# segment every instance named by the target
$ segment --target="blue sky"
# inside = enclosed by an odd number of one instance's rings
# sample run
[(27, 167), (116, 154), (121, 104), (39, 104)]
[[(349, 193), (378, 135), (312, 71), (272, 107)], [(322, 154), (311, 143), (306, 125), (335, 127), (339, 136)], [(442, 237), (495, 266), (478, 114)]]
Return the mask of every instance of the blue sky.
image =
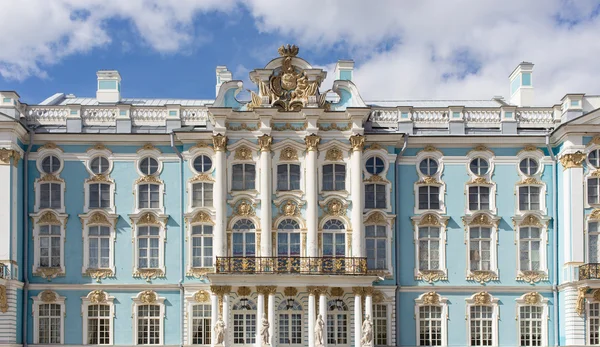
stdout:
[(494, 1), (458, 0), (450, 3), (431, 1), (415, 3), (390, 0), (376, 2), (352, 0), (342, 2), (325, 0), (285, 1), (251, 0), (24, 0), (18, 1), (0, 0), (0, 51), (0, 90), (17, 90), (23, 102), (36, 103), (57, 92), (73, 93), (78, 96), (95, 96), (95, 71), (102, 69), (118, 69), (123, 78), (122, 91), (124, 97), (214, 98), (215, 66), (227, 65), (237, 79), (245, 80), (245, 88), (252, 88), (247, 79), (248, 71), (263, 66), (277, 55), (276, 48), (285, 42), (300, 45), (300, 55), (312, 64), (331, 71), (337, 59), (354, 59), (356, 63), (355, 81), (364, 97), (371, 100), (412, 99), (489, 99), (496, 94), (508, 97), (508, 75), (521, 60), (531, 61), (535, 64), (534, 77), (537, 104), (556, 104), (565, 93), (600, 94), (600, 64), (596, 63), (600, 52), (597, 35), (600, 31), (600, 0), (542, 0), (534, 1), (506, 0), (501, 7)]

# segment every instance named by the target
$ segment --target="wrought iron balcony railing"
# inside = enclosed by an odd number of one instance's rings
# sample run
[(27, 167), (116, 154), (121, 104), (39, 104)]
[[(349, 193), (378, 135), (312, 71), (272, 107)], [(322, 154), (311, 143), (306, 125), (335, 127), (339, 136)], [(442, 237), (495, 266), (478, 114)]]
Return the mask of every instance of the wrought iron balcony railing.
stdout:
[(367, 275), (367, 258), (361, 257), (216, 257), (216, 273), (227, 274), (292, 274), (315, 275)]
[(3, 279), (11, 279), (10, 269), (9, 266), (3, 263), (0, 263), (0, 278)]
[(580, 265), (579, 268), (579, 280), (598, 279), (600, 279), (600, 263), (587, 263), (589, 264)]

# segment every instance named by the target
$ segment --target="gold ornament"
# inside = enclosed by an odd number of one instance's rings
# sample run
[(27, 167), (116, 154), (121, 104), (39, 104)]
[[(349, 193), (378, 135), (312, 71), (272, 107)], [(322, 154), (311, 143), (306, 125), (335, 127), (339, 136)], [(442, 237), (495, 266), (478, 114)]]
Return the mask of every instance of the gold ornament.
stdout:
[(589, 220), (600, 220), (600, 209), (594, 209), (589, 215)]
[(8, 307), (7, 293), (6, 286), (2, 285), (0, 285), (0, 310), (2, 313), (6, 313), (8, 311), (9, 305)]
[(96, 281), (98, 283), (100, 283), (102, 279), (105, 279), (109, 277), (114, 277), (114, 273), (112, 269), (88, 269), (83, 275), (83, 276), (90, 277)]
[(214, 150), (217, 151), (225, 151), (226, 149), (227, 141), (227, 137), (220, 134), (217, 134), (212, 136)]
[(246, 123), (245, 122), (240, 124), (239, 126), (231, 126), (229, 122), (226, 122), (226, 128), (233, 131), (243, 131), (241, 130), (250, 131), (254, 131), (259, 129), (260, 127), (260, 123), (256, 122), (255, 126), (249, 125)]
[(295, 148), (289, 147), (287, 147), (283, 149), (280, 154), (280, 160), (297, 160), (298, 158), (297, 150)]
[(198, 223), (209, 223), (214, 225), (214, 223), (211, 217), (207, 213), (200, 211), (199, 212), (195, 214), (191, 221), (191, 224)]
[(285, 286), (284, 291), (285, 296), (291, 297), (295, 297), (297, 295), (298, 291), (295, 287), (286, 287)]
[(265, 295), (271, 295), (276, 293), (277, 291), (277, 286), (257, 286), (256, 289), (258, 293)]
[(19, 161), (21, 157), (19, 152), (18, 151), (4, 148), (0, 148), (0, 165), (6, 165), (10, 164), (11, 157), (13, 160), (13, 166), (16, 167), (18, 166), (18, 161)]
[(337, 216), (342, 216), (346, 215), (346, 210), (347, 206), (342, 203), (341, 200), (337, 199), (332, 199), (331, 201), (327, 203), (326, 207), (326, 211), (328, 215)]
[(431, 283), (441, 281), (446, 281), (448, 280), (447, 276), (443, 271), (439, 270), (421, 270), (415, 277), (415, 279), (421, 281), (425, 281), (429, 283)]
[(242, 200), (237, 206), (236, 211), (238, 216), (242, 216), (246, 217), (250, 216), (254, 216), (255, 214), (254, 210), (252, 206), (248, 201), (244, 200)]
[(564, 169), (565, 170), (571, 168), (578, 168), (582, 167), (582, 164), (586, 157), (586, 155), (580, 151), (578, 151), (574, 153), (570, 153), (562, 155), (559, 159)]
[(341, 150), (336, 147), (330, 149), (328, 149), (326, 153), (325, 160), (330, 161), (342, 161), (343, 159), (343, 154)]
[(251, 293), (251, 289), (249, 287), (245, 286), (240, 286), (237, 291), (238, 295), (241, 296), (247, 296)]
[(316, 151), (321, 139), (320, 137), (314, 134), (312, 134), (305, 137), (305, 142), (307, 150), (308, 151)]
[(540, 303), (540, 297), (539, 293), (535, 292), (526, 293), (524, 299), (526, 304), (531, 305), (535, 305)]
[(292, 201), (288, 200), (282, 209), (285, 216), (292, 216), (296, 215), (296, 210), (297, 206)]
[(194, 300), (199, 303), (204, 303), (209, 302), (209, 295), (206, 291), (202, 290), (195, 292), (194, 296)]
[(581, 317), (585, 311), (585, 295), (589, 289), (588, 285), (583, 287), (579, 287), (578, 290), (578, 295), (576, 303), (576, 311)]
[(135, 184), (146, 183), (150, 183), (161, 184), (164, 182), (157, 177), (158, 176), (151, 175), (147, 175), (145, 176), (139, 177), (135, 182)]
[(239, 160), (251, 160), (252, 158), (252, 150), (246, 146), (243, 146), (235, 150), (234, 159)]
[(380, 212), (375, 212), (371, 214), (370, 214), (366, 220), (365, 220), (364, 224), (387, 224), (387, 221), (384, 215)]
[(433, 214), (429, 213), (422, 217), (419, 223), (419, 226), (435, 226), (433, 227), (441, 226), (441, 224), (437, 217)]
[(321, 125), (323, 124), (318, 124), (318, 129), (322, 131), (330, 131), (334, 130), (339, 131), (346, 131), (351, 129), (352, 128), (352, 124), (353, 123), (349, 122), (342, 126), (334, 122), (335, 123), (331, 123), (327, 126)]
[(38, 219), (37, 224), (40, 225), (60, 225), (61, 223), (53, 212), (47, 211), (49, 212), (46, 212)]
[(155, 147), (152, 143), (148, 143), (141, 147), (137, 152), (139, 152), (138, 153), (145, 150), (152, 151), (156, 151), (160, 153), (161, 153), (161, 151)]
[(365, 138), (363, 135), (358, 134), (354, 135), (353, 135), (349, 138), (351, 145), (353, 151), (363, 151), (365, 142)]
[(39, 152), (43, 150), (52, 149), (56, 149), (62, 151), (60, 152), (64, 152), (61, 148), (54, 143), (52, 142), (48, 142), (46, 143), (38, 149), (38, 153)]
[(99, 212), (96, 212), (92, 214), (88, 220), (88, 225), (95, 224), (100, 224), (109, 225), (111, 224), (108, 219), (105, 215)]
[(52, 303), (56, 301), (57, 300), (57, 296), (55, 292), (48, 290), (46, 290), (42, 292), (40, 297), (43, 303)]
[(522, 281), (527, 282), (531, 284), (536, 283), (543, 281), (547, 281), (548, 277), (545, 273), (537, 271), (520, 271), (516, 279), (518, 281)]
[(340, 287), (335, 287), (331, 288), (331, 295), (335, 297), (340, 297), (344, 295), (344, 290)]
[(475, 293), (474, 300), (475, 304), (478, 305), (487, 305), (491, 304), (491, 295), (486, 292), (480, 292), (476, 294)]
[(481, 284), (492, 281), (497, 281), (498, 277), (496, 273), (491, 271), (471, 271), (467, 277), (466, 279), (469, 281), (476, 281), (480, 283)]
[(271, 151), (271, 146), (273, 139), (271, 136), (265, 134), (259, 137), (258, 138), (258, 143), (261, 150), (261, 151), (265, 151), (267, 152)]
[(436, 292), (432, 291), (432, 292), (425, 293), (422, 298), (423, 298), (423, 303), (426, 305), (439, 305), (440, 300), (439, 296)]
[(106, 301), (107, 297), (105, 293), (101, 290), (95, 290), (88, 294), (88, 298), (89, 297), (91, 303), (96, 304), (103, 303)]
[(285, 123), (282, 125), (275, 125), (273, 126), (273, 130), (278, 131), (284, 131), (288, 130), (295, 131), (301, 131), (306, 130), (307, 126), (307, 122), (300, 125), (294, 124), (287, 122), (289, 123)]
[(144, 304), (153, 304), (156, 302), (157, 298), (157, 296), (155, 292), (151, 290), (145, 290), (147, 291), (143, 291), (139, 296), (140, 301)]
[(190, 183), (201, 182), (214, 182), (215, 180), (212, 176), (206, 173), (196, 174), (191, 180), (190, 178)]

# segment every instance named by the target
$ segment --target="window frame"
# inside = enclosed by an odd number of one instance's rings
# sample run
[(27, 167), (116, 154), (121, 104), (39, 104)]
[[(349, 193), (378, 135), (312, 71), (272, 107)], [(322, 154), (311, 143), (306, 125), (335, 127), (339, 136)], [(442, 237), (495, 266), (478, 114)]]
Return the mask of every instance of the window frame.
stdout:
[[(230, 316), (231, 314), (231, 320), (228, 328), (231, 327), (231, 331), (227, 332), (231, 337), (231, 346), (243, 346), (247, 345), (251, 346), (255, 344), (258, 338), (260, 338), (259, 329), (260, 318), (258, 316), (257, 307), (257, 303), (253, 299), (249, 298), (242, 297), (237, 299), (239, 300), (232, 306)], [(244, 343), (242, 344), (235, 343), (235, 331), (236, 323), (235, 316), (236, 314), (244, 316), (243, 329), (243, 336)], [(247, 343), (247, 339), (252, 340), (251, 334), (249, 334), (247, 315), (251, 315), (254, 314), (254, 341)], [(246, 306), (250, 307), (250, 309), (242, 309), (238, 308), (242, 300), (246, 300)]]
[[(388, 184), (382, 183), (369, 182), (364, 184), (364, 210), (375, 210), (373, 209), (382, 210), (387, 210), (389, 203), (388, 198), (389, 194), (388, 189)], [(367, 201), (366, 197), (367, 193), (367, 186), (374, 186), (373, 195), (374, 199), (373, 201), (373, 206), (367, 206)], [(382, 193), (377, 190), (378, 187), (383, 187), (384, 202), (384, 206), (377, 206), (378, 196)]]
[[(118, 219), (118, 215), (112, 215), (97, 211), (92, 213), (80, 215), (81, 223), (82, 221), (83, 247), (83, 252), (82, 275), (86, 276), (90, 276), (94, 273), (102, 272), (111, 277), (116, 273), (115, 264), (115, 259), (114, 255), (115, 251), (116, 233), (116, 223)], [(89, 243), (90, 239), (89, 232), (89, 227), (101, 227), (101, 226), (109, 228), (109, 243), (110, 247), (109, 264), (108, 268), (91, 268), (89, 262)]]
[[(185, 300), (185, 314), (184, 327), (186, 343), (183, 345), (190, 346), (208, 346), (212, 344), (214, 340), (214, 333), (213, 329), (215, 322), (212, 321), (219, 318), (214, 316), (213, 304), (218, 302), (217, 296), (209, 291), (208, 288), (204, 288), (192, 293), (186, 293)], [(209, 305), (211, 314), (207, 317), (210, 321), (210, 343), (205, 345), (203, 344), (193, 344), (193, 309), (195, 305)]]
[(479, 306), (492, 307), (492, 346), (498, 346), (499, 332), (498, 322), (499, 320), (499, 299), (494, 297), (490, 294), (486, 292), (479, 292), (466, 299), (466, 319), (467, 323), (466, 325), (467, 333), (466, 346), (471, 346), (470, 342), (471, 340), (471, 307)]
[[(281, 257), (286, 257), (291, 258), (298, 257), (302, 257), (304, 253), (305, 248), (303, 242), (303, 233), (302, 231), (303, 227), (299, 221), (295, 218), (289, 216), (285, 216), (285, 218), (280, 218), (273, 224), (277, 227), (273, 230), (274, 235), (273, 250), (272, 254), (280, 258), (279, 251), (279, 246), (280, 242), (279, 237), (280, 234), (288, 234), (287, 247), (287, 255), (281, 255)], [(290, 255), (291, 238), (291, 234), (298, 235), (299, 239), (299, 255)], [(297, 228), (288, 229), (284, 229), (280, 228), (281, 224), (289, 220), (296, 223)]]
[[(426, 281), (429, 283), (445, 280), (447, 280), (448, 276), (446, 252), (447, 225), (449, 217), (440, 215), (436, 213), (428, 213), (428, 214), (411, 217), (413, 224), (413, 239), (415, 247), (414, 268), (414, 279), (420, 281)], [(419, 234), (419, 229), (423, 227), (434, 228), (440, 228), (439, 241), (439, 261), (440, 265), (438, 270), (430, 270), (424, 271), (419, 268), (420, 259), (419, 244), (420, 239)]]
[[(231, 225), (230, 234), (231, 236), (230, 243), (228, 246), (228, 251), (231, 257), (259, 257), (260, 255), (259, 239), (260, 235), (257, 231), (260, 227), (257, 222), (254, 218), (246, 217), (238, 218), (231, 221)], [(243, 234), (243, 255), (234, 255), (234, 243), (233, 236), (237, 233)], [(247, 251), (248, 243), (246, 237), (247, 233), (254, 233), (254, 255), (247, 255)], [(254, 229), (236, 229), (235, 227), (237, 223), (243, 221), (241, 220), (246, 220), (252, 223)]]
[[(166, 227), (168, 220), (168, 216), (156, 214), (151, 212), (147, 212), (129, 216), (132, 222), (131, 228), (133, 245), (133, 277), (137, 278), (141, 277), (147, 279), (165, 276), (165, 254), (166, 232)], [(159, 246), (158, 267), (154, 268), (139, 268), (139, 249), (138, 245), (139, 241), (138, 232), (139, 227), (158, 227), (159, 231)]]
[(448, 299), (435, 292), (430, 292), (422, 294), (415, 299), (414, 311), (416, 334), (415, 346), (419, 346), (420, 340), (420, 308), (427, 306), (436, 306), (441, 308), (441, 346), (447, 346), (448, 340)]
[[(352, 324), (351, 319), (351, 315), (348, 304), (341, 298), (336, 299), (332, 299), (327, 301), (327, 313), (325, 319), (326, 327), (325, 336), (326, 346), (350, 346), (352, 339), (352, 333), (351, 328)], [(339, 332), (335, 328), (339, 328), (338, 324), (338, 319), (340, 315), (344, 315), (345, 320), (346, 324), (341, 326), (345, 329), (345, 337), (346, 343), (336, 343), (339, 338)], [(337, 341), (334, 343), (329, 343), (329, 329), (331, 325), (329, 323), (329, 319), (330, 315), (334, 316), (335, 326), (333, 326), (334, 330), (334, 339)], [(339, 310), (336, 304), (338, 300), (342, 300), (344, 310)]]
[[(215, 250), (216, 246), (215, 243), (214, 222), (212, 222), (212, 217), (207, 213), (200, 211), (192, 218), (188, 220), (188, 233), (187, 237), (188, 241), (188, 261), (187, 270), (188, 276), (193, 274), (198, 271), (202, 272), (204, 270), (210, 272), (214, 271), (216, 260)], [(204, 258), (205, 247), (204, 240), (207, 234), (201, 234), (204, 236), (193, 236), (193, 228), (198, 226), (205, 227), (209, 226), (212, 227), (212, 233), (210, 237), (212, 238), (212, 266), (205, 266), (204, 261), (201, 267), (194, 266), (194, 253), (193, 255), (194, 245), (193, 241), (195, 237), (203, 238), (202, 243), (202, 258)]]
[[(319, 248), (318, 252), (321, 257), (330, 258), (337, 258), (339, 257), (336, 255), (335, 246), (339, 245), (335, 241), (335, 234), (342, 234), (344, 237), (344, 255), (338, 258), (346, 258), (351, 251), (348, 246), (349, 242), (348, 241), (352, 236), (347, 229), (348, 221), (341, 218), (331, 217), (332, 218), (327, 218), (322, 221), (319, 230), (318, 242)], [(324, 255), (324, 233), (333, 233), (333, 255)], [(325, 225), (329, 222), (334, 220), (339, 222), (343, 225), (343, 229), (325, 229)]]
[[(418, 178), (413, 187), (414, 192), (414, 214), (416, 215), (425, 214), (431, 212), (437, 212), (440, 214), (446, 214), (445, 196), (446, 188), (446, 183), (441, 180), (444, 170), (444, 162), (443, 153), (439, 150), (432, 146), (426, 146), (425, 148), (417, 153), (414, 167)], [(437, 195), (439, 207), (438, 209), (421, 209), (420, 205), (421, 201), (420, 194), (420, 189), (427, 187), (437, 187), (438, 191)], [(422, 173), (419, 166), (422, 161), (428, 159), (434, 160), (437, 162), (438, 168), (434, 174), (428, 175)], [(431, 203), (430, 199), (431, 195), (430, 189), (428, 188), (427, 196), (428, 202), (428, 207), (430, 207)]]
[(549, 299), (536, 292), (530, 292), (523, 295), (515, 299), (516, 305), (515, 309), (516, 313), (517, 331), (517, 338), (516, 345), (520, 347), (521, 335), (521, 321), (520, 308), (530, 306), (537, 307), (542, 307), (541, 328), (541, 346), (548, 346), (548, 335), (549, 313)]
[(33, 340), (35, 344), (39, 344), (40, 333), (40, 326), (39, 322), (40, 318), (39, 314), (41, 305), (53, 304), (61, 306), (60, 319), (60, 343), (52, 343), (51, 345), (64, 345), (65, 321), (66, 310), (65, 303), (65, 297), (59, 295), (57, 292), (49, 290), (43, 290), (38, 295), (30, 297), (33, 301), (32, 305), (33, 323)]
[[(276, 311), (277, 319), (277, 334), (274, 338), (279, 346), (302, 346), (305, 337), (303, 332), (304, 330), (304, 318), (306, 317), (304, 313), (304, 307), (302, 306), (302, 302), (292, 298), (282, 299)], [(301, 342), (297, 344), (293, 343), (285, 344), (280, 342), (281, 340), (282, 327), (281, 320), (281, 315), (287, 315), (290, 322), (291, 322), (290, 315), (293, 314), (300, 314), (300, 338)], [(293, 300), (294, 304), (300, 306), (300, 309), (282, 309), (283, 305), (289, 305), (285, 303), (287, 303), (289, 299)], [(292, 324), (288, 324), (288, 331), (291, 342)]]
[[(548, 253), (547, 249), (548, 245), (548, 226), (550, 218), (537, 213), (531, 213), (526, 215), (513, 217), (514, 231), (514, 239), (516, 250), (516, 263), (517, 281), (524, 281), (532, 284), (536, 282), (547, 280), (549, 271), (548, 266)], [(540, 228), (540, 268), (536, 271), (525, 271), (521, 270), (520, 248), (520, 229), (528, 227)]]
[[(134, 297), (132, 297), (132, 301), (133, 335), (133, 345), (164, 345), (164, 326), (165, 310), (164, 297), (159, 297), (157, 293), (151, 290), (147, 290), (139, 293)], [(159, 331), (159, 344), (139, 344), (138, 341), (139, 320), (138, 311), (138, 307), (147, 305), (155, 305), (159, 306), (159, 322), (160, 326)]]
[[(584, 241), (586, 246), (585, 247), (585, 263), (594, 263), (590, 257), (591, 253), (590, 248), (591, 243), (590, 241), (590, 237), (592, 234), (597, 236), (598, 241), (597, 254), (596, 253), (597, 262), (595, 263), (600, 263), (600, 221), (599, 216), (595, 216), (594, 214), (587, 214), (585, 221), (585, 234), (586, 236)], [(592, 232), (590, 226), (593, 222), (597, 224), (597, 231)]]
[[(215, 209), (214, 193), (215, 191), (215, 181), (190, 181), (189, 184), (190, 189), (189, 190), (189, 210), (192, 211), (200, 208), (207, 209)], [(202, 203), (198, 206), (194, 206), (194, 202), (195, 186), (198, 185), (202, 185)], [(207, 195), (206, 185), (212, 185), (211, 196), (211, 205), (209, 206), (206, 205), (206, 193)]]
[[(339, 192), (348, 191), (347, 183), (349, 182), (347, 178), (348, 174), (347, 166), (345, 162), (332, 162), (326, 161), (321, 167), (321, 192)], [(332, 166), (332, 184), (334, 189), (328, 190), (330, 189), (325, 189), (325, 166)], [(337, 165), (343, 167), (344, 174), (343, 183), (343, 189), (339, 190), (335, 189), (338, 182), (336, 178), (338, 173), (336, 169)]]
[[(320, 145), (317, 159), (318, 163), (318, 186), (319, 194), (326, 198), (332, 196), (336, 196), (344, 199), (349, 197), (351, 188), (351, 182), (350, 163), (351, 155), (350, 146), (337, 140), (332, 140)], [(335, 165), (343, 165), (345, 173), (344, 178), (344, 182), (345, 182), (343, 190), (325, 190), (323, 185), (324, 181), (324, 167), (331, 164), (334, 165), (334, 172), (335, 170)]]
[[(586, 346), (596, 346), (600, 345), (600, 344), (591, 344), (591, 336), (590, 336), (592, 332), (591, 327), (590, 320), (592, 317), (596, 318), (596, 316), (591, 316), (591, 305), (599, 305), (599, 313), (598, 318), (600, 318), (600, 302), (593, 298), (593, 294), (586, 294), (585, 297), (587, 299), (585, 303), (585, 325), (586, 337), (585, 335)], [(598, 330), (600, 333), (600, 326)], [(582, 290), (581, 288), (578, 290)]]
[[(35, 196), (34, 205), (34, 212), (46, 209), (51, 209), (61, 213), (65, 213), (65, 199), (66, 183), (64, 179), (60, 177), (61, 174), (65, 166), (63, 150), (53, 144), (51, 146), (49, 143), (42, 147), (38, 151), (38, 158), (36, 161), (36, 166), (40, 175), (34, 182), (34, 192)], [(60, 201), (61, 203), (59, 208), (55, 208), (41, 207), (41, 185), (46, 183), (60, 184), (60, 194), (61, 196)], [(49, 156), (54, 156), (59, 160), (60, 164), (59, 168), (56, 172), (50, 173), (46, 173), (43, 171), (42, 164), (43, 160)]]
[[(82, 337), (83, 345), (114, 345), (114, 318), (115, 316), (114, 297), (101, 290), (94, 290), (89, 293), (85, 297), (81, 297), (82, 303), (81, 311), (83, 328), (82, 331)], [(94, 305), (105, 305), (109, 306), (109, 316), (107, 317), (109, 321), (109, 344), (88, 344), (88, 313), (89, 307)]]
[[(65, 256), (66, 224), (68, 215), (64, 214), (61, 214), (51, 210), (45, 210), (31, 215), (33, 222), (34, 259), (32, 266), (32, 276), (40, 276), (49, 280), (58, 276), (65, 275), (66, 271)], [(40, 226), (52, 226), (59, 226), (60, 230), (60, 267), (41, 267), (41, 261)]]
[[(484, 146), (478, 146), (468, 152), (466, 160), (466, 172), (469, 178), (465, 185), (464, 194), (465, 192), (465, 215), (471, 215), (483, 212), (488, 212), (495, 215), (497, 212), (496, 198), (497, 190), (497, 185), (491, 179), (494, 174), (495, 168), (495, 156), (493, 152)], [(485, 210), (470, 210), (470, 187), (484, 186), (489, 188), (489, 209)], [(488, 171), (483, 174), (478, 174), (471, 171), (470, 166), (471, 162), (476, 159), (483, 159), (487, 161), (488, 165)]]
[[(480, 283), (488, 282), (494, 280), (498, 280), (498, 225), (500, 218), (486, 213), (481, 213), (476, 215), (463, 217), (463, 224), (465, 225), (466, 263), (466, 279), (469, 281), (476, 281)], [(470, 232), (472, 227), (479, 228), (490, 228), (490, 270), (471, 270), (470, 265), (470, 255), (471, 251), (470, 244)]]
[[(302, 183), (303, 182), (302, 177), (302, 165), (298, 162), (290, 162), (287, 161), (283, 162), (277, 162), (275, 166), (274, 176), (275, 176), (275, 191), (280, 193), (291, 192), (298, 192), (303, 190)], [(279, 189), (279, 170), (280, 166), (285, 166), (287, 171), (285, 171), (287, 178), (287, 189)], [(292, 183), (292, 174), (291, 172), (292, 166), (296, 166), (298, 169), (298, 189), (291, 189)]]
[[(246, 139), (242, 139), (228, 146), (229, 154), (227, 158), (227, 187), (228, 193), (234, 197), (241, 195), (246, 195), (257, 196), (260, 185), (261, 165), (258, 145), (251, 142)], [(246, 189), (236, 190), (233, 189), (233, 167), (238, 164), (254, 165), (254, 189)], [(264, 170), (272, 170), (272, 166), (271, 168), (267, 168)], [(274, 185), (276, 183), (270, 182)]]

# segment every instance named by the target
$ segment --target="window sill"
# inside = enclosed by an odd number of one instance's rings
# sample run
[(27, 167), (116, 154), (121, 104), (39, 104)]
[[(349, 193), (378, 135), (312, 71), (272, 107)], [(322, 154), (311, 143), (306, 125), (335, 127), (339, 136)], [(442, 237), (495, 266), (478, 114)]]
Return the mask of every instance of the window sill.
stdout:
[(215, 271), (214, 267), (192, 267), (191, 269), (190, 267), (186, 273), (187, 278), (188, 277), (193, 277), (197, 279), (201, 278), (211, 273), (215, 273)]
[(98, 283), (103, 279), (115, 277), (115, 273), (114, 269), (108, 268), (89, 268), (84, 272), (81, 274), (85, 277), (90, 277), (96, 280), (97, 284)]
[(469, 281), (475, 281), (480, 283), (481, 284), (486, 283), (492, 281), (498, 281), (499, 279), (497, 272), (492, 270), (479, 270), (475, 271), (470, 271), (467, 275), (466, 280)]
[(516, 278), (516, 281), (522, 281), (531, 284), (537, 283), (543, 281), (548, 281), (548, 275), (546, 271), (519, 271)]
[(417, 272), (415, 276), (415, 280), (418, 281), (425, 281), (429, 283), (431, 283), (441, 281), (447, 281), (448, 279), (447, 272), (444, 270), (422, 270)]
[(36, 267), (33, 273), (33, 276), (39, 276), (46, 279), (50, 280), (57, 277), (63, 277), (66, 275), (63, 267)]

